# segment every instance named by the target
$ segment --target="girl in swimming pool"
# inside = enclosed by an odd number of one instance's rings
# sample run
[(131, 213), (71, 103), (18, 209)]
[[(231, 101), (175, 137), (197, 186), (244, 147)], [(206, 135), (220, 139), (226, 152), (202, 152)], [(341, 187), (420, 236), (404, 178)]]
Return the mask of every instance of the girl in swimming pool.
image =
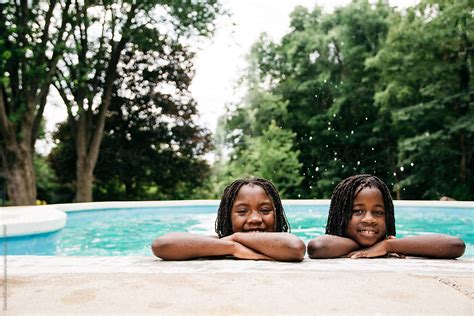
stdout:
[(308, 254), (310, 258), (334, 258), (339, 257), (362, 258), (379, 257), (391, 254), (402, 256), (406, 255), (436, 258), (458, 258), (464, 253), (465, 245), (461, 239), (445, 235), (435, 234), (416, 236), (396, 239), (394, 208), (390, 193), (386, 185), (379, 178), (365, 174), (349, 177), (338, 184), (332, 194), (326, 229), (326, 235), (317, 237), (308, 243)]
[(153, 240), (152, 249), (154, 255), (166, 260), (184, 260), (202, 257), (231, 256), (241, 259), (259, 260), (302, 261), (306, 250), (303, 241), (292, 234), (288, 233), (289, 227), (279, 195), (273, 184), (268, 180), (257, 178), (236, 180), (225, 189), (219, 207), (215, 227), (218, 237), (196, 235), (188, 233), (170, 233)]

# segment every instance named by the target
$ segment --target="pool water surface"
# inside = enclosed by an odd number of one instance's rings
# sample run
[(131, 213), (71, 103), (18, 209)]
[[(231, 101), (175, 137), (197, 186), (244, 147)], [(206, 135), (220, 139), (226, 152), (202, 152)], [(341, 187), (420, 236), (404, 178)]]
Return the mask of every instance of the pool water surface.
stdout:
[[(171, 206), (173, 207), (121, 208), (74, 212), (68, 213), (67, 223), (64, 229), (52, 233), (3, 239), (9, 255), (48, 255), (71, 256), (108, 256), (151, 255), (150, 246), (153, 239), (170, 232), (187, 232), (206, 235), (214, 235), (214, 224), (218, 206)], [(473, 228), (474, 208), (462, 208), (412, 207), (400, 206), (395, 209), (397, 237), (402, 237), (432, 233), (440, 233), (460, 237), (465, 241), (467, 247), (464, 256), (469, 257), (474, 257), (474, 233)], [(312, 206), (308, 205), (284, 205), (288, 220), (291, 226), (291, 232), (303, 239), (307, 243), (310, 239), (324, 234), (327, 217), (328, 205), (322, 205)]]

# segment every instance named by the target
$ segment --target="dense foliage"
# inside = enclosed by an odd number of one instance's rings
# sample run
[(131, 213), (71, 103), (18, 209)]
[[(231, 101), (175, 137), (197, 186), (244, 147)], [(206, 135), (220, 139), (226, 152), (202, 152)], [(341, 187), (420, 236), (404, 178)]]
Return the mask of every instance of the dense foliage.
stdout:
[[(193, 74), (194, 45), (198, 39), (213, 34), (215, 17), (223, 11), (216, 0), (176, 1), (132, 0), (80, 2), (67, 0), (48, 1), (9, 1), (0, 3), (0, 196), (4, 204), (4, 187), (7, 183), (10, 204), (33, 204), (36, 198), (50, 203), (94, 200), (124, 200), (218, 198), (224, 187), (236, 178), (256, 176), (272, 179), (284, 198), (329, 198), (334, 187), (341, 179), (357, 173), (372, 173), (383, 179), (398, 199), (438, 199), (444, 196), (471, 201), (474, 197), (473, 153), (474, 149), (473, 79), (472, 72), (473, 37), (472, 0), (423, 0), (416, 6), (403, 10), (394, 9), (385, 1), (357, 0), (330, 13), (298, 7), (291, 13), (291, 30), (278, 42), (271, 42), (264, 33), (248, 55), (248, 68), (241, 81), (248, 92), (240, 103), (230, 105), (214, 136), (215, 162), (211, 169), (204, 157), (213, 147), (209, 132), (195, 123), (197, 109), (189, 90)], [(52, 88), (58, 92), (68, 110), (68, 118), (54, 135), (56, 146), (47, 158), (34, 154), (35, 141), (42, 136), (42, 116)]]
[[(299, 6), (291, 15), (291, 31), (278, 43), (271, 42), (264, 36), (254, 46), (250, 55), (249, 72), (244, 81), (249, 87), (248, 97), (221, 121), (227, 137), (225, 141), (230, 152), (230, 163), (220, 165), (220, 174), (234, 174), (239, 166), (253, 166), (251, 174), (269, 177), (285, 189), (286, 197), (329, 198), (334, 187), (341, 179), (356, 173), (372, 173), (382, 178), (392, 190), (395, 197), (403, 199), (438, 199), (443, 196), (469, 200), (474, 198), (474, 183), (472, 171), (474, 119), (472, 109), (472, 18), (469, 1), (422, 1), (419, 5), (402, 12), (394, 10), (384, 0), (374, 4), (361, 0), (326, 15), (317, 8), (311, 12)], [(280, 164), (270, 173), (261, 164), (260, 151), (279, 152), (296, 161), (291, 164)], [(278, 125), (280, 133), (294, 136), (285, 138), (284, 143), (268, 143), (266, 147), (256, 145), (262, 137), (264, 131)], [(290, 175), (296, 181), (288, 181), (282, 177)]]

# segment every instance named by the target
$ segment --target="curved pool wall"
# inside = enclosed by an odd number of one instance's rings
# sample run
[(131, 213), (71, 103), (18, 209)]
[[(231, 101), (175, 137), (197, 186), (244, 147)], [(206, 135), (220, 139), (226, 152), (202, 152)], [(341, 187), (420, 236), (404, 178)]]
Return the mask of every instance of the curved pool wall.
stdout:
[(64, 228), (67, 218), (66, 212), (55, 205), (43, 205), (41, 206), (7, 207), (0, 208), (0, 225), (2, 226), (0, 232), (0, 237), (26, 236), (29, 235), (41, 234), (53, 232)]
[[(206, 223), (205, 228), (199, 228), (197, 232), (213, 233), (213, 220), (209, 216), (209, 207), (217, 209), (219, 200), (188, 200), (186, 201), (159, 201), (137, 202), (103, 202), (49, 205), (43, 206), (17, 207), (6, 207), (0, 208), (0, 222), (3, 227), (1, 237), (8, 236), (9, 254), (39, 254), (33, 249), (42, 249), (42, 254), (54, 254), (55, 245), (62, 237), (66, 223), (67, 213), (71, 213), (71, 218), (75, 221), (79, 218), (86, 218), (88, 211), (99, 211), (109, 217), (110, 223), (115, 220), (112, 215), (107, 213), (113, 210), (117, 211), (125, 209), (144, 209), (163, 208), (172, 213), (176, 212), (186, 214), (189, 222), (183, 221), (182, 225), (190, 225), (196, 216), (208, 216), (200, 221)], [(443, 215), (462, 214), (465, 218), (468, 211), (468, 221), (472, 222), (471, 218), (474, 218), (474, 202), (442, 201), (394, 201), (395, 207), (398, 208), (397, 213), (410, 212), (422, 208), (440, 208), (441, 213), (434, 216), (442, 219)], [(285, 207), (290, 214), (296, 210), (300, 210), (308, 206), (317, 212), (328, 208), (330, 200), (284, 200)], [(304, 233), (304, 229), (299, 229), (297, 218), (293, 218), (291, 222), (293, 231), (306, 239), (324, 233), (325, 218), (320, 218), (316, 228), (308, 229), (313, 232)], [(401, 236), (409, 234), (398, 228), (400, 222), (397, 216), (397, 229)], [(129, 224), (117, 222), (122, 226), (118, 230), (127, 230)], [(468, 248), (466, 255), (472, 256), (473, 249)], [(133, 221), (134, 217), (126, 213), (129, 221)], [(135, 224), (130, 222), (131, 228)], [(204, 215), (200, 212), (205, 209)], [(101, 226), (97, 229), (100, 233)], [(111, 255), (105, 253), (99, 255)], [(116, 255), (121, 255), (118, 251)]]

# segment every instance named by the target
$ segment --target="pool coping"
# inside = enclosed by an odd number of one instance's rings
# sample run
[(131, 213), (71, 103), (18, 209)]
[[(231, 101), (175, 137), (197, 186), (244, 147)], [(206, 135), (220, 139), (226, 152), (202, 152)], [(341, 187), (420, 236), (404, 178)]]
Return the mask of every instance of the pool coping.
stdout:
[(217, 260), (166, 261), (148, 256), (101, 257), (21, 256), (8, 256), (7, 272), (4, 277), (4, 293), (8, 307), (7, 311), (13, 314), (106, 314), (215, 315), (335, 315), (378, 315), (382, 314), (405, 315), (472, 315), (474, 304), (474, 259), (442, 260), (416, 258), (350, 259), (336, 259), (314, 260), (306, 258), (302, 263), (293, 263), (228, 259)]
[(273, 273), (285, 273), (293, 271), (304, 272), (396, 272), (410, 273), (418, 276), (446, 274), (452, 275), (474, 277), (474, 258), (444, 259), (429, 259), (416, 257), (398, 258), (352, 259), (346, 258), (324, 259), (311, 259), (306, 256), (302, 262), (290, 262), (262, 261), (231, 259), (202, 259), (179, 261), (167, 261), (151, 256), (31, 256), (15, 255), (8, 257), (8, 275), (25, 276), (43, 274), (59, 274), (82, 273), (89, 274), (98, 273), (103, 274), (126, 273), (152, 274), (159, 273), (169, 274), (222, 273), (256, 273), (260, 272)]
[[(192, 206), (219, 206), (219, 200), (181, 200), (177, 201), (121, 201), (107, 202), (73, 203), (30, 206), (9, 206), (0, 208), (0, 225), (4, 228), (0, 232), (0, 237), (14, 237), (41, 234), (56, 231), (62, 229), (66, 225), (67, 217), (67, 213), (83, 211), (92, 211), (100, 209), (111, 209), (141, 207), (169, 207)], [(459, 207), (464, 208), (474, 208), (474, 201), (431, 201), (395, 200), (393, 205), (398, 206), (437, 207), (442, 206), (453, 208)], [(301, 200), (288, 199), (282, 200), (283, 204), (300, 205), (329, 205), (330, 200), (326, 199), (312, 200)]]

